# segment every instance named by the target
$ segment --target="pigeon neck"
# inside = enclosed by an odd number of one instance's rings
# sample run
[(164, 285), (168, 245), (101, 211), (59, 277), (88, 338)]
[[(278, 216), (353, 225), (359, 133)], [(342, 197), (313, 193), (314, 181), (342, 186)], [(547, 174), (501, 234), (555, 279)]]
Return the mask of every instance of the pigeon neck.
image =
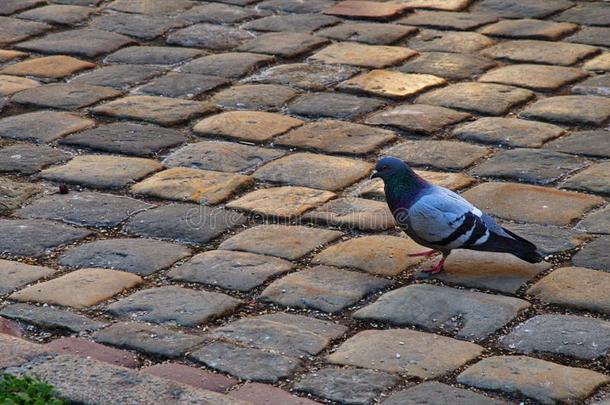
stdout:
[(409, 205), (413, 200), (420, 190), (426, 186), (426, 182), (414, 172), (410, 169), (400, 172), (386, 180), (385, 188), (386, 198), (390, 206), (404, 206), (405, 204)]

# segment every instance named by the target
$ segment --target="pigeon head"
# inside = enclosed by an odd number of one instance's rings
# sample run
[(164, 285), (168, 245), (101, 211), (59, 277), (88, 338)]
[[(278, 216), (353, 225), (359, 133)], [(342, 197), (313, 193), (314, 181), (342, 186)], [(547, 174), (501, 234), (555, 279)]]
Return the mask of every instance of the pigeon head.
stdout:
[(375, 167), (375, 171), (372, 177), (375, 178), (380, 178), (386, 182), (392, 178), (403, 177), (403, 175), (414, 173), (412, 171), (405, 162), (397, 158), (391, 157), (384, 157), (378, 161)]

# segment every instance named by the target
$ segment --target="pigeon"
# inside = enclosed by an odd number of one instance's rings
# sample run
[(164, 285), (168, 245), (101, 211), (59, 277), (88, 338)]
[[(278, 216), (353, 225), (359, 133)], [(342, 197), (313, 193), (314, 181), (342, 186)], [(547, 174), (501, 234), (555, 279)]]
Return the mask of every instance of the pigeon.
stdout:
[(529, 263), (538, 263), (544, 259), (533, 243), (498, 225), (494, 219), (457, 194), (445, 188), (429, 183), (418, 175), (403, 161), (394, 157), (384, 157), (377, 162), (373, 177), (383, 179), (387, 204), (397, 223), (409, 237), (419, 244), (433, 250), (409, 255), (429, 257), (442, 254), (441, 260), (433, 268), (423, 271), (434, 275), (442, 270), (446, 259), (453, 249), (468, 249), (481, 251), (509, 253)]

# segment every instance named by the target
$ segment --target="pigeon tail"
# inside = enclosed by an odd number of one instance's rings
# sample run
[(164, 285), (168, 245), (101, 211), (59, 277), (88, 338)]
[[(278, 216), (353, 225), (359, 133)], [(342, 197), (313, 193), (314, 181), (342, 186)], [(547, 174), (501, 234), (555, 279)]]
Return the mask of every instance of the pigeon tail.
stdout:
[(534, 244), (512, 232), (505, 228), (501, 228), (509, 237), (498, 234), (494, 232), (490, 232), (489, 238), (486, 242), (479, 245), (470, 247), (471, 249), (485, 251), (505, 253), (509, 253), (529, 263), (540, 263), (544, 258), (540, 253)]

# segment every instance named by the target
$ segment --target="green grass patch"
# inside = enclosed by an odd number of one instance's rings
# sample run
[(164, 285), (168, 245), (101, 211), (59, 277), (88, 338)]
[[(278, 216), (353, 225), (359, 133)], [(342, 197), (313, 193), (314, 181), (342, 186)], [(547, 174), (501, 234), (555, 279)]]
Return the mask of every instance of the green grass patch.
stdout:
[(54, 387), (35, 378), (25, 376), (17, 377), (7, 374), (0, 376), (0, 405), (67, 405), (67, 402), (54, 396)]

